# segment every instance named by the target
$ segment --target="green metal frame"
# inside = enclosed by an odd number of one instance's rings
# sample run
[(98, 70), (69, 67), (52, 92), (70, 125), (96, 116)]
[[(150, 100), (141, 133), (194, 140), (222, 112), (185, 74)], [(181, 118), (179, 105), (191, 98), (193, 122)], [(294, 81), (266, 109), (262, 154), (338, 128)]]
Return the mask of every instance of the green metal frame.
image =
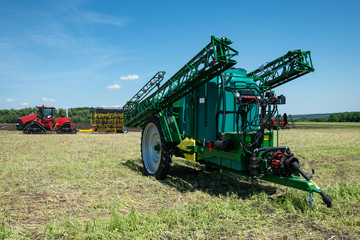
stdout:
[(315, 70), (313, 66), (311, 58), (311, 51), (293, 50), (283, 56), (276, 59), (272, 61), (249, 73), (248, 72), (248, 77), (252, 77), (255, 81), (259, 81), (259, 85), (263, 92), (269, 88), (274, 88), (286, 83)]
[(147, 96), (157, 90), (160, 86), (161, 81), (163, 80), (166, 73), (165, 71), (159, 71), (128, 101), (123, 108), (125, 115), (125, 122), (129, 121), (130, 117), (138, 114), (139, 110), (139, 105), (145, 98)]
[[(302, 179), (298, 176), (294, 175), (290, 177), (281, 177), (273, 175), (271, 172), (266, 172), (261, 178), (257, 178), (259, 179), (277, 184), (293, 188), (307, 192), (311, 193), (313, 192), (320, 193), (325, 192), (317, 186), (312, 180), (308, 181), (304, 179)], [(211, 166), (211, 167), (220, 169), (226, 171), (232, 172), (242, 176), (246, 178), (251, 178), (247, 172), (243, 171), (238, 171), (227, 166), (222, 166), (217, 163), (215, 163), (207, 162), (207, 165)]]
[(173, 142), (180, 143), (182, 139), (179, 130), (176, 120), (174, 116), (166, 116), (166, 112), (163, 111), (159, 113), (160, 126), (161, 126), (164, 139), (167, 142)]
[(309, 192), (313, 192), (320, 193), (324, 191), (318, 187), (317, 186), (313, 181), (309, 181), (302, 179), (300, 179), (300, 176), (283, 177), (275, 176), (272, 173), (268, 172), (260, 179), (267, 181), (286, 186), (305, 191)]
[(173, 76), (155, 92), (141, 102), (136, 102), (136, 105), (128, 102), (126, 106), (124, 106), (125, 122), (126, 126), (131, 127), (141, 126), (145, 121), (147, 117), (153, 114), (158, 113), (195, 89), (199, 87), (224, 71), (237, 63), (236, 61), (231, 59), (239, 53), (228, 45), (233, 42), (225, 38), (220, 39), (213, 36), (211, 38), (211, 42), (186, 64)]

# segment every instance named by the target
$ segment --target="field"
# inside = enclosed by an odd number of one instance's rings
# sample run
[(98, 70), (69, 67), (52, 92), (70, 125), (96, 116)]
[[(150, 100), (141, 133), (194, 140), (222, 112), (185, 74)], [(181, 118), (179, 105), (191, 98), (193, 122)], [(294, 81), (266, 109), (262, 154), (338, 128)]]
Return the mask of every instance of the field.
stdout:
[(140, 155), (140, 132), (131, 132), (124, 134), (94, 134), (86, 133), (74, 135), (24, 135), (20, 132), (12, 131), (0, 131), (0, 239), (360, 239), (360, 127), (342, 128), (326, 128), (295, 129), (279, 131), (280, 145), (288, 145), (299, 159), (303, 169), (309, 173), (312, 167), (316, 168), (314, 180), (334, 199), (333, 208), (327, 208), (322, 202), (320, 196), (316, 195), (316, 206), (312, 209), (307, 206), (307, 193), (260, 181), (252, 182), (230, 173), (217, 171), (209, 172), (201, 165), (184, 161), (180, 159), (174, 159), (170, 175), (166, 180), (158, 181), (152, 177), (144, 177)]
[(294, 123), (295, 127), (308, 126), (315, 126), (319, 128), (334, 128), (332, 127), (341, 128), (349, 128), (347, 127), (354, 128), (360, 128), (360, 123), (358, 122), (303, 122), (299, 121)]

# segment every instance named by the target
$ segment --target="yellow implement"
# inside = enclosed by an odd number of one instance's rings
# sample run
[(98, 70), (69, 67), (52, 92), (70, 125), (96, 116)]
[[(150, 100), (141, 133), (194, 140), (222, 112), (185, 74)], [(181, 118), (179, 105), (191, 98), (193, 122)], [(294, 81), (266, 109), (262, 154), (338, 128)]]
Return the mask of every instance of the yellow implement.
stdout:
[(121, 110), (107, 109), (95, 109), (95, 110), (91, 116), (91, 124), (93, 127), (94, 131), (99, 131), (110, 132), (114, 131), (120, 133), (127, 133), (127, 130), (124, 125), (124, 115)]
[(94, 132), (94, 128), (90, 128), (92, 129), (80, 129), (79, 132)]

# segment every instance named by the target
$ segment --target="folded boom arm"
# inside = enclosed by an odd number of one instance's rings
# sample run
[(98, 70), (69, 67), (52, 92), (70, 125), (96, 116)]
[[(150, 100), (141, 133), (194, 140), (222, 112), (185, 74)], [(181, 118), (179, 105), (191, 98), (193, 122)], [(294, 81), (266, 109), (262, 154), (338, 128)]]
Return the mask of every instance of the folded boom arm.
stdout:
[(249, 73), (248, 72), (248, 77), (252, 77), (257, 83), (258, 81), (260, 88), (262, 85), (261, 91), (265, 91), (269, 88), (274, 88), (286, 83), (306, 74), (314, 71), (314, 69), (311, 58), (311, 51), (293, 50), (283, 56), (263, 65), (257, 69)]

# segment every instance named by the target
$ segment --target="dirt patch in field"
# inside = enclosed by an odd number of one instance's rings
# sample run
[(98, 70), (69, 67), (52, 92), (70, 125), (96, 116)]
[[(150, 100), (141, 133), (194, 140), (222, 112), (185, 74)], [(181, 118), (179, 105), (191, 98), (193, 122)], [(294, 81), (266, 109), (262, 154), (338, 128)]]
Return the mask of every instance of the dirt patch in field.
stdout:
[(0, 130), (15, 131), (16, 129), (16, 125), (14, 124), (0, 124)]
[(127, 129), (131, 132), (142, 132), (142, 129), (140, 128), (129, 128)]
[(75, 128), (78, 129), (91, 129), (92, 127), (90, 123), (74, 123)]
[(316, 125), (311, 126), (307, 125), (296, 125), (294, 126), (290, 126), (289, 129), (319, 129), (324, 129), (341, 128), (360, 128), (359, 126), (335, 126), (327, 125), (329, 126), (325, 125), (318, 125), (314, 126)]

